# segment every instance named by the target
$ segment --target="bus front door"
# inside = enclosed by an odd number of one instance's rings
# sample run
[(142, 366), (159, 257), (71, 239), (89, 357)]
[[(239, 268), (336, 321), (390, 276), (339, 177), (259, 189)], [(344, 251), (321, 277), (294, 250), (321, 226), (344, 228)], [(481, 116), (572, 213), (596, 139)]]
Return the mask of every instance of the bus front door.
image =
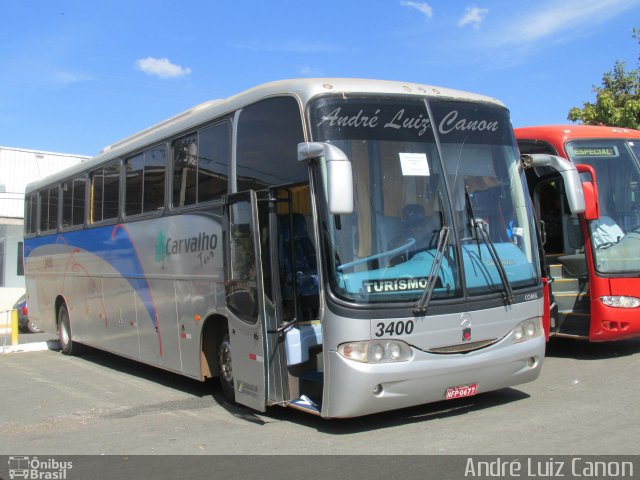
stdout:
[(225, 273), (226, 302), (229, 313), (228, 320), (229, 339), (231, 348), (232, 368), (234, 383), (235, 401), (259, 411), (266, 411), (265, 327), (265, 304), (263, 278), (261, 263), (260, 232), (258, 220), (257, 199), (254, 191), (229, 195), (227, 205), (227, 219)]

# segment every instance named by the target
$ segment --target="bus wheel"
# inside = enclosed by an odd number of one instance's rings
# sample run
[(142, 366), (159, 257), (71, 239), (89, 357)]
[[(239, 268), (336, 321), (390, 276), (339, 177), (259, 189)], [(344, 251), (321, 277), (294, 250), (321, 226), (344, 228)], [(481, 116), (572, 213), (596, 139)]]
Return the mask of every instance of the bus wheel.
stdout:
[(62, 353), (66, 355), (72, 355), (73, 346), (73, 342), (72, 338), (68, 311), (65, 303), (61, 303), (58, 313), (58, 325), (59, 341)]
[(222, 391), (226, 399), (231, 402), (235, 402), (234, 383), (232, 365), (231, 348), (229, 336), (228, 332), (225, 332), (218, 347), (219, 370), (219, 379)]

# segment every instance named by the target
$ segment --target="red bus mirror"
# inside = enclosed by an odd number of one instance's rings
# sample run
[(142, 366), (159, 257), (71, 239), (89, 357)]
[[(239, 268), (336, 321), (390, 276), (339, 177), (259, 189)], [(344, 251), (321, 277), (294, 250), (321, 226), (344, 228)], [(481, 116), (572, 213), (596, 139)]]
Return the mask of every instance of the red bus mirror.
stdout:
[(577, 164), (576, 167), (579, 173), (584, 174), (589, 174), (591, 178), (587, 180), (582, 180), (582, 187), (585, 200), (585, 208), (584, 215), (586, 220), (595, 220), (601, 217), (600, 216), (598, 193), (595, 170), (591, 166), (583, 164)]

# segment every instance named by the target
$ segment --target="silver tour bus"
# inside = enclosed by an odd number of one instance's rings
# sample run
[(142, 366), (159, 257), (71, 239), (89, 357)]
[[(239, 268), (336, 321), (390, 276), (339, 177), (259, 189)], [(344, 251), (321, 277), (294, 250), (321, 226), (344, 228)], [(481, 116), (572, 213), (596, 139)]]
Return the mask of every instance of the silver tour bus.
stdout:
[(507, 109), (494, 98), (412, 83), (348, 79), (304, 79), (268, 83), (224, 100), (207, 102), (106, 148), (93, 159), (28, 186), (25, 199), (25, 270), (30, 316), (47, 331), (59, 333), (62, 353), (71, 354), (84, 344), (201, 380), (218, 376), (225, 397), (262, 412), (271, 404), (293, 407), (324, 417), (351, 417), (477, 394), (534, 380), (539, 375), (544, 355), (542, 288), (537, 245), (528, 192)]

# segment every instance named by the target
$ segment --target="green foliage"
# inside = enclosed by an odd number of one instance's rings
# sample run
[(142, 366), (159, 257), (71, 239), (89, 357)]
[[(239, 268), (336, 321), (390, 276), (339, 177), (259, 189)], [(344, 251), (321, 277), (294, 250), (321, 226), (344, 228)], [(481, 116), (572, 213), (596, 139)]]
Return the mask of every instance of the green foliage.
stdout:
[[(576, 107), (571, 108), (568, 114), (568, 119), (572, 121), (592, 125), (604, 125), (640, 129), (640, 68), (627, 71), (625, 62), (616, 61), (613, 70), (605, 73), (602, 80), (602, 86), (593, 88), (596, 95), (596, 103), (584, 102), (582, 108)], [(633, 37), (640, 41), (640, 29), (633, 28)]]

